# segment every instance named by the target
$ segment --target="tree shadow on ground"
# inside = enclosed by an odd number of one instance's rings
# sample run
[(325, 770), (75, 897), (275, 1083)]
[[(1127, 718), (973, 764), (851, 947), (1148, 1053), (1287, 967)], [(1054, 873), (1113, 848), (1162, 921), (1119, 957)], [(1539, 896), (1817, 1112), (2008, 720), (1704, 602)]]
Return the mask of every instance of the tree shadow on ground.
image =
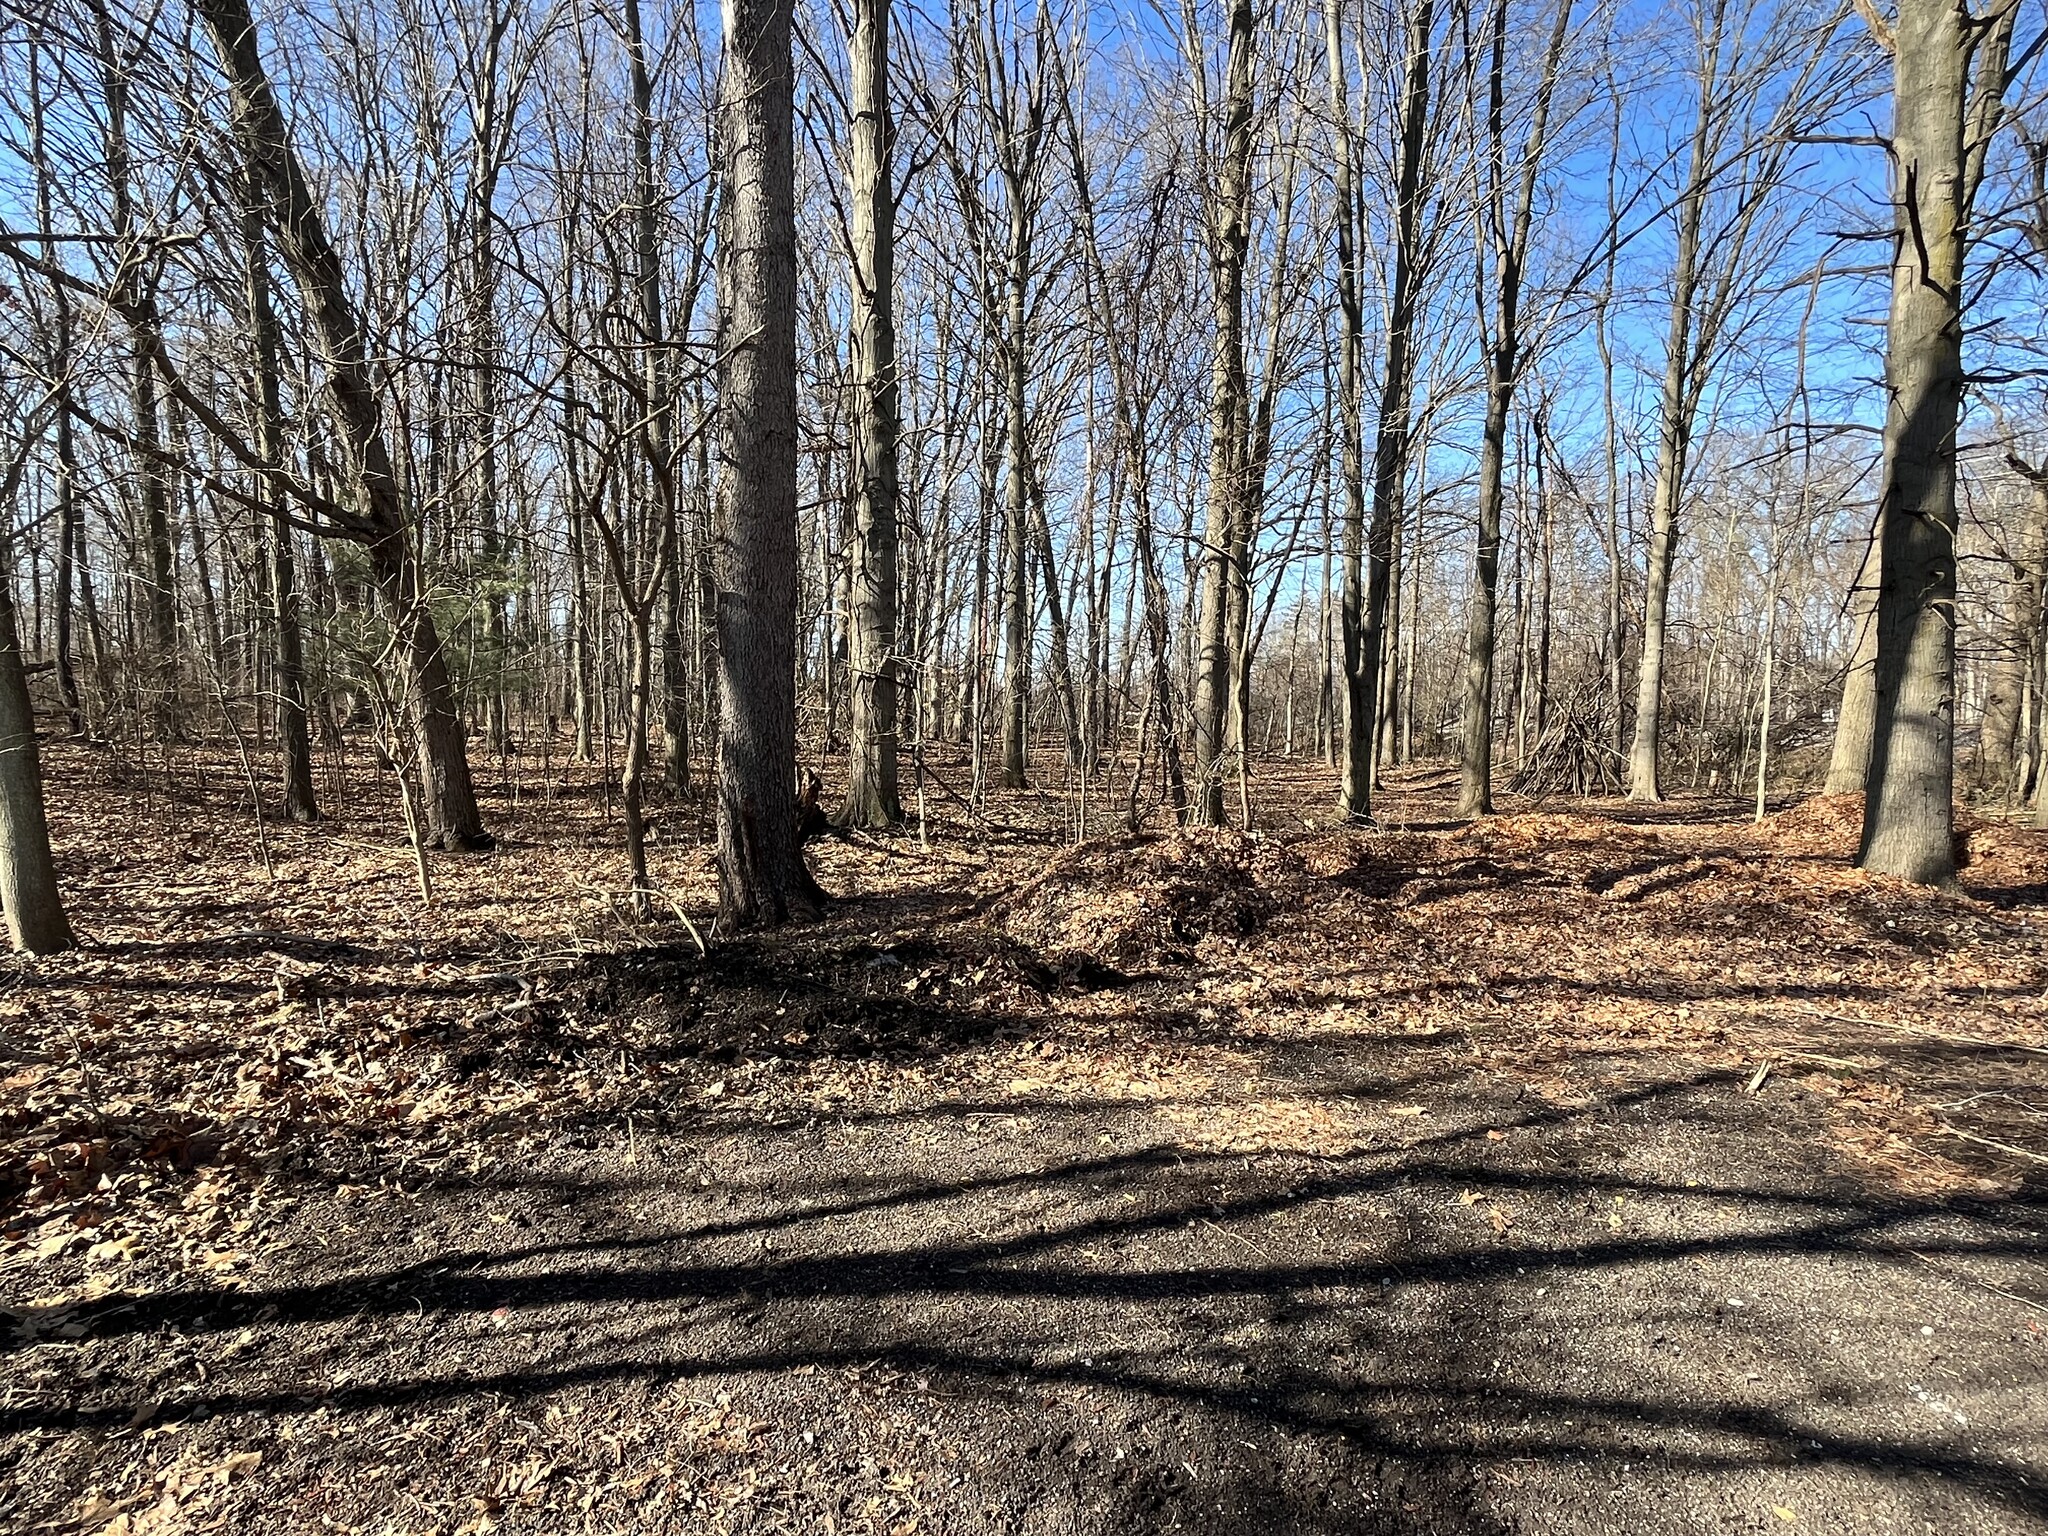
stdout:
[[(489, 1238), (393, 1263), (390, 1231), (367, 1229), (308, 1274), (89, 1303), (72, 1315), (95, 1350), (138, 1360), (163, 1345), (228, 1358), (170, 1390), (163, 1413), (261, 1435), (294, 1421), (397, 1427), (508, 1403), (525, 1415), (652, 1416), (642, 1436), (710, 1478), (773, 1464), (827, 1503), (863, 1457), (957, 1477), (926, 1494), (944, 1530), (1032, 1529), (1030, 1511), (1065, 1510), (1065, 1529), (1488, 1532), (1522, 1529), (1514, 1489), (1641, 1465), (1661, 1480), (1800, 1485), (1802, 1504), (1883, 1497), (1903, 1511), (2048, 1517), (1998, 1364), (1979, 1360), (1960, 1378), (1976, 1430), (1902, 1420), (1828, 1331), (1852, 1314), (1933, 1316), (1921, 1288), (1930, 1264), (2039, 1274), (2048, 1205), (1884, 1199), (1767, 1164), (1680, 1176), (1730, 1077), (1692, 1071), (1566, 1110), (1492, 1102), (1458, 1124), (1337, 1157), (1253, 1156), (1181, 1145), (1130, 1105), (1047, 1106), (1040, 1137), (991, 1137), (984, 1114), (949, 1108), (792, 1135), (728, 1125), (721, 1164), (761, 1171), (747, 1187), (689, 1180), (705, 1149), (686, 1141), (645, 1149), (670, 1176), (625, 1184), (584, 1169), (541, 1188), (512, 1172), (395, 1214), (416, 1225), (431, 1213)], [(0, 1408), (8, 1435), (119, 1434), (147, 1402), (114, 1373), (69, 1401)], [(733, 1402), (758, 1423), (759, 1465), (722, 1440), (682, 1445), (661, 1432), (687, 1405)], [(1628, 1168), (1615, 1149), (1650, 1135), (1671, 1142), (1668, 1174)], [(339, 1476), (358, 1454), (339, 1440), (306, 1475)], [(1131, 1145), (1082, 1151), (1086, 1130), (1103, 1125)], [(1741, 1365), (1798, 1358), (1761, 1388)], [(483, 1210), (516, 1212), (519, 1227), (477, 1222)], [(940, 1448), (970, 1446), (983, 1454), (948, 1463)], [(1950, 1305), (1943, 1329), (1976, 1325)]]

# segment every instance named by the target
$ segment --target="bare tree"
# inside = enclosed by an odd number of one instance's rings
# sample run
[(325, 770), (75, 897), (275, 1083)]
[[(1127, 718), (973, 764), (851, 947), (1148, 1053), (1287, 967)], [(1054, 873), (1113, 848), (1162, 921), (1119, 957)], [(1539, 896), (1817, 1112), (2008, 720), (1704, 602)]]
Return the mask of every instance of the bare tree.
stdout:
[(889, 95), (890, 0), (852, 0), (850, 185), (857, 474), (851, 578), (852, 598), (848, 790), (840, 820), (849, 825), (880, 829), (902, 821), (898, 792), (898, 442), (900, 424), (894, 308), (895, 252), (894, 126)]
[(1956, 430), (1965, 378), (1962, 359), (1965, 266), (1971, 216), (1990, 141), (2002, 115), (2017, 0), (1999, 0), (1980, 18), (1953, 0), (1900, 0), (1895, 24), (1870, 16), (1893, 55), (1895, 75), (1892, 159), (1896, 241), (1888, 335), (1884, 481), (1879, 506), (1881, 573), (1877, 597), (1875, 704), (1860, 866), (1925, 884), (1948, 884), (1954, 879), (1953, 813), (1956, 556)]
[[(1494, 0), (1480, 44), (1488, 56), (1477, 211), (1477, 309), (1486, 377), (1486, 406), (1479, 453), (1478, 526), (1464, 664), (1458, 810), (1461, 816), (1483, 816), (1492, 810), (1493, 675), (1495, 666), (1496, 608), (1506, 434), (1525, 343), (1521, 310), (1537, 184), (1551, 135), (1551, 111), (1569, 29), (1573, 0), (1558, 0), (1537, 77), (1530, 126), (1512, 162), (1507, 147), (1508, 0)], [(1464, 13), (1469, 49), (1469, 5)], [(1511, 181), (1510, 164), (1520, 167)]]
[(789, 0), (724, 0), (718, 148), (722, 204), (717, 246), (720, 382), (720, 457), (724, 470), (718, 495), (715, 566), (720, 695), (718, 847), (721, 927), (770, 926), (816, 913), (822, 895), (804, 863), (797, 835), (795, 677), (797, 545), (796, 264), (794, 202), (792, 16)]
[[(227, 75), (238, 135), (270, 202), (266, 216), (279, 254), (292, 275), (323, 355), (326, 392), (350, 459), (356, 506), (326, 505), (332, 531), (361, 543), (391, 615), (411, 677), (411, 705), (428, 780), (426, 845), (450, 850), (489, 848), (493, 841), (482, 825), (468, 764), (454, 688), (428, 601), (412, 523), (396, 473), (366, 352), (364, 331), (348, 288), (341, 258), (330, 237), (261, 60), (255, 27), (245, 0), (195, 0)], [(154, 358), (161, 371), (166, 361), (159, 341)]]

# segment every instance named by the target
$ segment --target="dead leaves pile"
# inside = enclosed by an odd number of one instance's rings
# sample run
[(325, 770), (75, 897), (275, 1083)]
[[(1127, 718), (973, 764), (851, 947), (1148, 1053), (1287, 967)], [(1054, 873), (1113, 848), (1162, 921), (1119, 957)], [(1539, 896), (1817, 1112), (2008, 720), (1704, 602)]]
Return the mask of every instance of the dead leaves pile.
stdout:
[(1056, 856), (1042, 872), (996, 904), (991, 915), (1000, 931), (1049, 955), (1079, 953), (1117, 964), (1185, 962), (1204, 939), (1240, 940), (1259, 932), (1297, 882), (1303, 866), (1295, 854), (1265, 839), (1225, 829), (1193, 828), (1167, 836), (1108, 839), (1086, 843)]

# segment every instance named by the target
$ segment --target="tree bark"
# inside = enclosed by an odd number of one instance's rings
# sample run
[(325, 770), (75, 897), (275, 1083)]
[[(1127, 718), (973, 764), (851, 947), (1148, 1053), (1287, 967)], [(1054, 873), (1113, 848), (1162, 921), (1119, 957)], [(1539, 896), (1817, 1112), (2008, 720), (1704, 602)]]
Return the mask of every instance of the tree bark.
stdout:
[[(84, 734), (85, 718), (75, 668), (72, 628), (75, 561), (80, 540), (77, 457), (73, 421), (71, 379), (73, 364), (71, 293), (62, 284), (52, 285), (53, 321), (49, 373), (55, 384), (55, 554), (53, 580), (53, 643), (55, 676), (70, 735)], [(40, 48), (33, 31), (28, 40), (27, 57), (30, 103), (29, 136), (30, 158), (36, 171), (36, 220), (46, 236), (43, 245), (44, 262), (54, 265), (58, 260), (52, 205), (51, 172), (44, 146), (45, 101), (40, 69)]]
[(368, 361), (364, 333), (350, 297), (342, 265), (291, 141), (286, 119), (265, 73), (247, 0), (195, 0), (227, 74), (238, 134), (265, 190), (278, 253), (293, 277), (323, 354), (327, 394), (349, 452), (359, 507), (350, 535), (365, 546), (374, 579), (388, 606), (410, 674), (408, 696), (428, 786), (424, 843), (447, 850), (490, 848), (494, 842), (482, 824), (467, 760), (456, 696), (424, 589), (412, 524), (394, 468)]
[(1838, 715), (1824, 792), (1830, 794), (1864, 793), (1875, 716), (1876, 622), (1877, 589), (1881, 564), (1881, 547), (1873, 529), (1851, 593), (1855, 630), (1849, 666), (1844, 676)]
[[(1244, 272), (1250, 237), (1253, 66), (1255, 10), (1250, 0), (1232, 0), (1225, 70), (1224, 148), (1208, 213), (1208, 244), (1215, 332), (1211, 374), (1209, 479), (1203, 547), (1197, 664), (1193, 699), (1196, 784), (1190, 818), (1200, 825), (1222, 825), (1224, 818), (1224, 761), (1232, 683), (1238, 669), (1230, 622), (1234, 591), (1246, 576), (1234, 555), (1246, 541), (1249, 415), (1243, 320)], [(1190, 64), (1197, 71), (1206, 70), (1202, 55), (1191, 45)]]
[(723, 0), (723, 60), (718, 103), (721, 216), (717, 246), (722, 474), (715, 545), (716, 623), (719, 643), (718, 832), (721, 927), (768, 926), (815, 914), (822, 896), (804, 864), (797, 836), (795, 678), (797, 581), (796, 248), (794, 209), (792, 19), (790, 0)]
[(849, 723), (849, 786), (840, 821), (849, 827), (882, 828), (899, 823), (897, 658), (898, 602), (898, 438), (900, 429), (893, 293), (895, 204), (892, 167), (894, 130), (889, 97), (890, 0), (854, 0), (850, 56), (852, 69), (850, 195), (851, 203), (853, 342), (857, 416), (855, 430), (858, 473), (851, 569), (852, 627)]
[(1694, 302), (1698, 284), (1701, 231), (1710, 179), (1716, 172), (1710, 160), (1715, 114), (1722, 106), (1715, 99), (1726, 0), (1712, 0), (1710, 15), (1701, 20), (1703, 57), (1699, 80), (1699, 96), (1686, 183), (1678, 212), (1679, 226), (1672, 272), (1664, 373), (1660, 392), (1658, 450), (1651, 511), (1652, 525), (1646, 585), (1642, 652), (1638, 672), (1634, 738), (1631, 743), (1629, 799), (1651, 801), (1660, 800), (1659, 761), (1661, 690), (1670, 587), (1696, 395), (1693, 389)]
[[(263, 524), (270, 578), (269, 582), (277, 644), (277, 725), (281, 751), (283, 800), (286, 815), (295, 822), (309, 823), (318, 819), (304, 670), (303, 633), (292, 551), (292, 528), (275, 502), (275, 489), (266, 481), (257, 489), (269, 512)], [(263, 228), (261, 183), (252, 165), (244, 221), (247, 308), (256, 363), (256, 448), (267, 467), (280, 463), (283, 433), (278, 332), (270, 294)]]
[[(62, 905), (49, 838), (35, 724), (22, 653), (10, 571), (0, 566), (0, 902), (14, 949), (32, 953), (48, 953), (72, 948), (75, 942)], [(0, 490), (0, 506), (13, 509), (31, 445), (24, 443)]]
[(2043, 595), (2048, 563), (2048, 474), (2031, 474), (2025, 522), (2012, 558), (2013, 570), (1999, 637), (1999, 649), (1989, 668), (1981, 731), (1980, 786), (1989, 793), (2009, 799), (2020, 793), (2022, 703), (2032, 658), (2040, 642)]
[(1000, 582), (1004, 592), (1004, 647), (1005, 653), (1002, 784), (1009, 789), (1028, 785), (1028, 745), (1031, 659), (1031, 589), (1029, 565), (1029, 491), (1031, 450), (1027, 404), (1027, 284), (1031, 247), (1029, 219), (1021, 177), (1011, 176), (1010, 255), (1004, 327), (1006, 476)]
[(1877, 598), (1875, 708), (1859, 865), (1921, 884), (1952, 885), (1955, 872), (1953, 824), (1956, 550), (1956, 430), (1962, 392), (1963, 286), (1969, 219), (1984, 152), (2002, 102), (2007, 45), (2018, 6), (2011, 0), (1981, 20), (1953, 0), (1900, 0), (1895, 33), (1895, 113), (1892, 143), (1896, 242), (1886, 364), (1888, 404), (1880, 513), (1881, 569)]
[[(1361, 434), (1361, 354), (1363, 325), (1359, 290), (1355, 143), (1348, 107), (1339, 7), (1324, 5), (1325, 46), (1331, 116), (1339, 141), (1334, 171), (1338, 301), (1339, 309), (1337, 425), (1343, 496), (1340, 620), (1344, 687), (1337, 806), (1345, 816), (1362, 820), (1370, 815), (1371, 775), (1365, 605), (1366, 502)], [(1338, 722), (1329, 721), (1334, 739)]]
[(1506, 0), (1496, 0), (1488, 26), (1491, 57), (1487, 80), (1486, 133), (1492, 147), (1481, 227), (1488, 231), (1493, 257), (1493, 315), (1488, 326), (1483, 277), (1479, 288), (1486, 376), (1486, 404), (1479, 459), (1477, 535), (1462, 694), (1458, 815), (1473, 818), (1492, 812), (1493, 679), (1496, 644), (1496, 610), (1506, 431), (1521, 359), (1520, 303), (1537, 180), (1547, 142), (1549, 113), (1572, 10), (1572, 0), (1559, 0), (1538, 82), (1531, 126), (1520, 157), (1519, 186), (1510, 209), (1506, 184), (1505, 89), (1508, 20)]
[[(1363, 792), (1370, 787), (1377, 743), (1394, 557), (1394, 532), (1409, 455), (1411, 365), (1418, 271), (1423, 159), (1430, 93), (1429, 62), (1433, 25), (1433, 0), (1411, 0), (1396, 177), (1396, 222), (1384, 363), (1380, 384), (1373, 465), (1371, 521), (1367, 541), (1367, 578), (1359, 659), (1364, 676), (1351, 689), (1353, 721), (1346, 736), (1345, 805), (1350, 815), (1362, 817), (1371, 813)], [(1363, 756), (1354, 766), (1351, 755)]]

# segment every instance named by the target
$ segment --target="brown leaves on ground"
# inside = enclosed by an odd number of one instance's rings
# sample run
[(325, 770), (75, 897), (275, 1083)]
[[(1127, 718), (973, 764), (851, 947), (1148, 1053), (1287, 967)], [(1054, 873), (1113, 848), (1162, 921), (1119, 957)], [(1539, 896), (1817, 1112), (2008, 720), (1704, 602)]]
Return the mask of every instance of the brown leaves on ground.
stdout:
[(995, 905), (991, 916), (1005, 934), (1048, 953), (1079, 952), (1112, 962), (1186, 960), (1204, 938), (1242, 939), (1261, 930), (1303, 868), (1295, 855), (1265, 839), (1229, 829), (1193, 828), (1169, 834), (1088, 842), (1055, 856), (1041, 872)]
[[(1859, 806), (1810, 799), (1754, 827), (1727, 802), (1636, 809), (1589, 802), (1446, 826), (1426, 775), (1399, 777), (1389, 794), (1418, 824), (1386, 832), (1331, 827), (1321, 770), (1271, 765), (1263, 776), (1264, 828), (1119, 838), (1058, 850), (1054, 828), (1031, 831), (1027, 797), (1006, 806), (1003, 836), (934, 824), (928, 849), (906, 838), (817, 845), (824, 884), (852, 896), (818, 926), (699, 954), (678, 923), (635, 924), (615, 900), (624, 875), (612, 813), (592, 770), (511, 773), (488, 802), (499, 854), (436, 860), (436, 905), (419, 903), (386, 781), (359, 770), (338, 823), (269, 829), (276, 879), (263, 878), (240, 785), (221, 762), (187, 758), (172, 786), (113, 783), (101, 758), (57, 743), (49, 762), (60, 861), (86, 949), (16, 966), (0, 1005), (0, 1266), (19, 1339), (61, 1338), (82, 1299), (255, 1276), (300, 1202), (464, 1177), (551, 1138), (631, 1140), (635, 1128), (692, 1119), (773, 1124), (953, 1101), (1002, 1116), (1152, 1114), (1190, 1149), (1342, 1156), (1429, 1126), (1407, 1085), (1317, 1095), (1269, 1066), (1276, 1047), (1316, 1061), (1354, 1038), (1411, 1042), (1418, 1069), (1496, 1072), (1562, 1113), (1644, 1077), (1681, 1071), (1820, 1118), (1847, 1167), (1918, 1192), (2008, 1190), (2048, 1167), (2048, 1104), (2035, 1086), (2048, 1042), (2048, 970), (2038, 916), (2048, 889), (2048, 836), (2005, 823), (1972, 822), (1965, 895), (1916, 890), (1848, 867)], [(685, 910), (707, 911), (714, 891), (697, 805), (664, 808), (654, 873)]]

